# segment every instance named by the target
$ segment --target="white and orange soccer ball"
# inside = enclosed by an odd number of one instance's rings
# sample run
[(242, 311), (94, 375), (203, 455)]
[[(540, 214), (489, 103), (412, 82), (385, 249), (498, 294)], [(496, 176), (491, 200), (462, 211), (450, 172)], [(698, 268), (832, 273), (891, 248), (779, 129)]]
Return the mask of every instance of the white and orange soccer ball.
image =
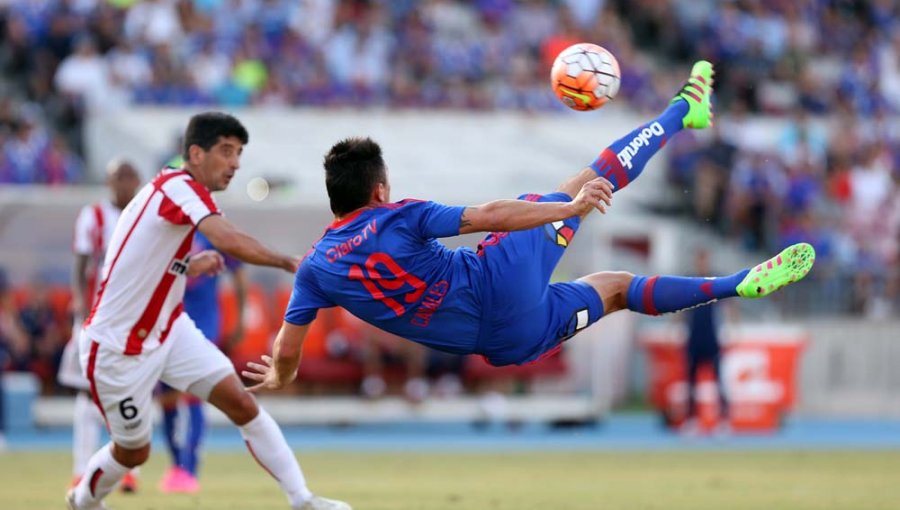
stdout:
[(619, 89), (621, 78), (620, 69), (616, 59), (606, 48), (590, 43), (578, 43), (563, 50), (556, 58), (551, 70), (551, 86), (558, 98), (568, 107), (580, 111), (586, 111), (598, 109), (614, 98)]

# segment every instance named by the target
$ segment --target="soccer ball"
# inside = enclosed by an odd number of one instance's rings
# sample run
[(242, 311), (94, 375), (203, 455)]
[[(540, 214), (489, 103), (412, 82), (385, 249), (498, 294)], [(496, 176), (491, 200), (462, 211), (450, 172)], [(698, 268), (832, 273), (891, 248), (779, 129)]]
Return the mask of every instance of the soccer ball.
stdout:
[(580, 111), (588, 111), (600, 108), (615, 96), (619, 90), (621, 77), (619, 65), (615, 57), (603, 47), (589, 43), (578, 43), (563, 50), (556, 58), (551, 70), (551, 86), (558, 98), (568, 107)]

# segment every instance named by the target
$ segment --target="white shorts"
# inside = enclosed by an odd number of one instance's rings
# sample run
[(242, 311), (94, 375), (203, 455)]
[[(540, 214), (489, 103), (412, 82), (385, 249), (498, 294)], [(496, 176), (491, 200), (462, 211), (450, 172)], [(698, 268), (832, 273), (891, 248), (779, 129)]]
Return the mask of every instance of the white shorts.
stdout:
[(145, 353), (131, 356), (97, 343), (83, 334), (81, 340), (81, 361), (91, 386), (92, 397), (103, 413), (113, 441), (125, 448), (134, 449), (150, 444), (152, 432), (153, 391), (158, 381), (206, 400), (214, 386), (235, 371), (231, 362), (212, 342), (208, 341), (185, 312), (175, 320), (164, 343), (158, 348)]
[(81, 326), (81, 322), (80, 318), (76, 318), (73, 322), (73, 336), (64, 348), (57, 376), (57, 380), (62, 385), (83, 391), (89, 391), (90, 387), (81, 363), (79, 334)]

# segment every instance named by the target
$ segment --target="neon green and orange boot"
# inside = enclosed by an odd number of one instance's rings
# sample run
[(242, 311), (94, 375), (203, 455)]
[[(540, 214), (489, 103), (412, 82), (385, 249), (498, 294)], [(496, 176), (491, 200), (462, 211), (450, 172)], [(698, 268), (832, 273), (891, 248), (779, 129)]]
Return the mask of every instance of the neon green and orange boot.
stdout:
[(758, 298), (766, 296), (788, 285), (803, 279), (813, 266), (815, 261), (815, 249), (808, 243), (799, 243), (788, 247), (777, 255), (751, 269), (747, 275), (736, 288), (738, 295), (745, 298)]
[(713, 116), (711, 104), (712, 90), (714, 71), (713, 66), (709, 61), (702, 60), (696, 62), (692, 68), (690, 77), (682, 88), (670, 102), (670, 104), (680, 100), (685, 100), (689, 106), (689, 111), (683, 118), (683, 127), (693, 129), (702, 129), (711, 125)]

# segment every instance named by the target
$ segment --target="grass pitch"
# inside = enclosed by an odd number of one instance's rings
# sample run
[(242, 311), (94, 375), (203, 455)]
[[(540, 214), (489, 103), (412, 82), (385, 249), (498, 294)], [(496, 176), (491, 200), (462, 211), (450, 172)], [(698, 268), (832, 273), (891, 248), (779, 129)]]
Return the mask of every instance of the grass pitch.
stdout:
[[(347, 500), (358, 510), (599, 510), (677, 510), (712, 510), (897, 509), (900, 495), (900, 452), (735, 452), (487, 453), (480, 454), (378, 453), (303, 453), (300, 458), (311, 487), (321, 495)], [(288, 508), (275, 482), (262, 472), (246, 453), (208, 453), (202, 468), (202, 491), (198, 496), (162, 495), (156, 487), (165, 466), (166, 456), (158, 451), (141, 473), (142, 487), (138, 495), (113, 494), (108, 501), (112, 510), (279, 509)], [(16, 453), (0, 454), (0, 509), (12, 510), (64, 508), (63, 497), (69, 474), (70, 457), (63, 453)]]

